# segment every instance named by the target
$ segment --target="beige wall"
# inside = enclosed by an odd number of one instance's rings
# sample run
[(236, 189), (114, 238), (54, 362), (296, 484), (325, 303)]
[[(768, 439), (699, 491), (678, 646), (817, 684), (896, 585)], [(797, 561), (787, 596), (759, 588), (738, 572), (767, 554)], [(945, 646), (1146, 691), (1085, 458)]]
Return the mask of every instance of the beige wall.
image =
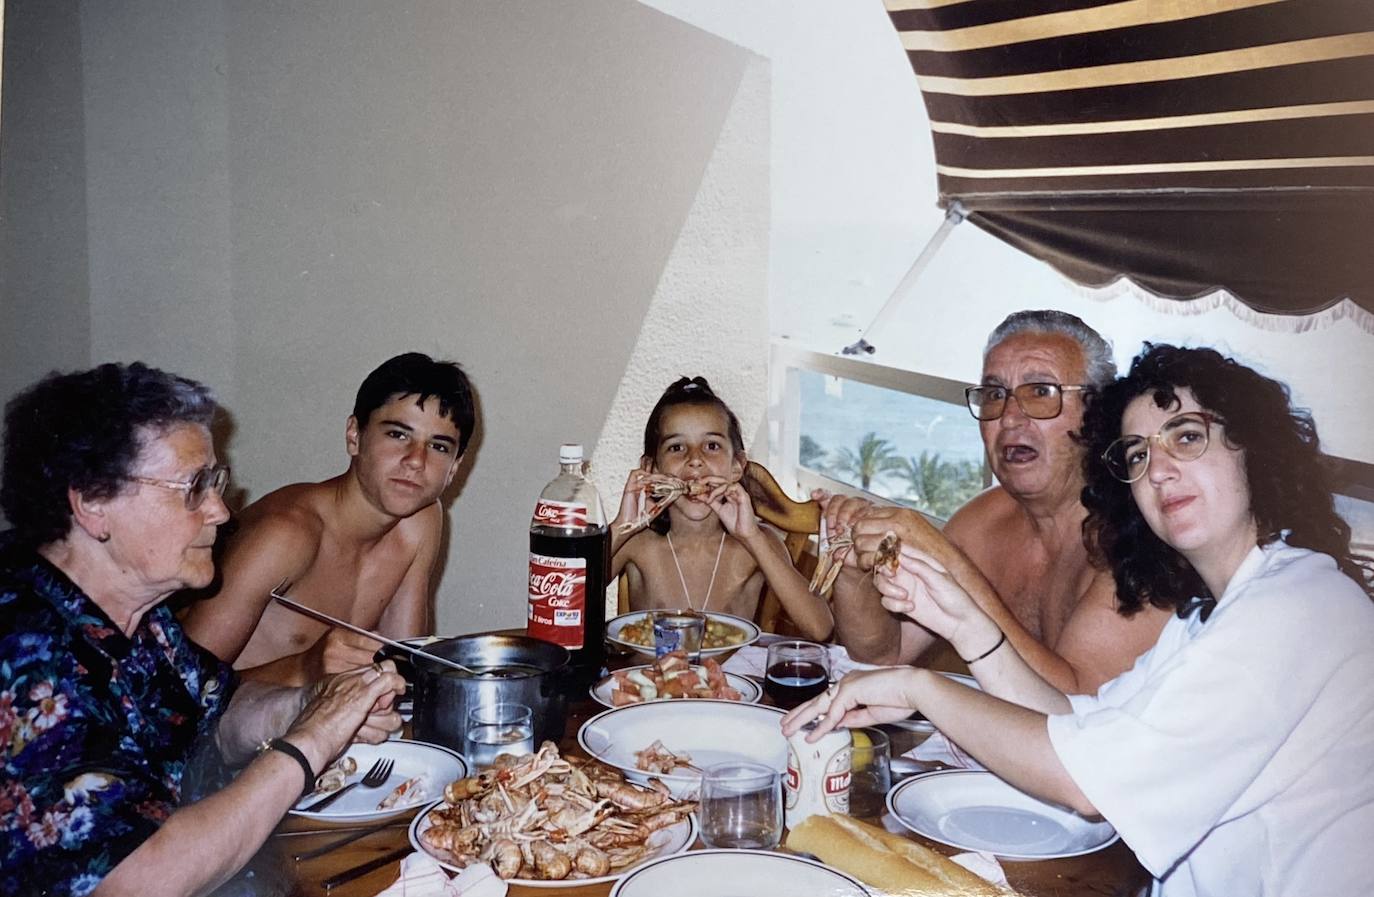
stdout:
[(767, 151), (769, 128), (769, 66), (758, 58), (746, 70), (695, 199), (653, 297), (593, 453), (591, 473), (611, 517), (616, 514), (628, 471), (640, 463), (646, 419), (666, 387), (680, 376), (704, 375), (739, 418), (748, 450), (763, 459), (767, 443), (753, 438), (763, 425), (767, 405), (769, 201), (770, 183)]
[[(314, 0), (283, 5), (180, 2), (56, 5), (23, 32), (26, 3), (8, 0), (4, 144), (4, 398), (46, 368), (139, 358), (207, 380), (234, 415), (224, 447), (244, 501), (292, 480), (326, 478), (344, 467), (342, 430), (357, 384), (370, 368), (397, 351), (416, 349), (463, 362), (479, 392), (484, 420), (450, 513), (452, 540), (438, 605), (441, 631), (468, 631), (523, 622), (528, 513), (563, 440), (596, 443), (652, 298), (658, 291), (710, 165), (767, 167), (766, 126), (731, 130), (732, 150), (718, 151), (752, 54), (630, 0), (597, 0), (570, 7), (542, 2), (469, 3)], [(767, 243), (766, 189), (726, 205), (708, 227), (715, 247)], [(16, 77), (15, 42), (36, 47), (59, 78)], [(766, 308), (766, 257), (751, 260), (743, 295)], [(15, 159), (43, 175), (41, 189), (8, 177)], [(685, 257), (709, 267), (700, 247)]]
[[(87, 364), (90, 338), (85, 219), (84, 139), (79, 4), (74, 0), (55, 0), (49, 3), (21, 3), (11, 0), (6, 6), (3, 105), (0, 110), (0, 397), (5, 397), (52, 368)], [(46, 35), (46, 40), (14, 43), (26, 33)]]

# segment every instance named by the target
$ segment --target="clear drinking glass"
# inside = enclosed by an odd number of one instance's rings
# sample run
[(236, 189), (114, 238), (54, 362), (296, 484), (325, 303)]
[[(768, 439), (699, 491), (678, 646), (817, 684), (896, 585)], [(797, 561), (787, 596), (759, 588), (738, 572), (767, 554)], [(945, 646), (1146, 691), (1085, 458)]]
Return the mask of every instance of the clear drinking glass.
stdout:
[(776, 707), (790, 710), (825, 690), (829, 682), (830, 668), (828, 649), (823, 645), (803, 640), (782, 640), (770, 644), (767, 649), (766, 664), (765, 692)]
[(782, 829), (782, 806), (780, 773), (763, 764), (741, 761), (718, 764), (706, 768), (703, 775), (700, 808), (702, 840), (708, 847), (771, 850), (779, 845)]
[(531, 708), (521, 703), (509, 702), (499, 702), (471, 708), (468, 713), (466, 740), (469, 759), (479, 767), (489, 767), (498, 755), (504, 753), (519, 755), (532, 753), (534, 745)]
[(850, 816), (871, 818), (881, 816), (885, 806), (885, 797), (891, 786), (891, 746), (889, 736), (882, 730), (875, 727), (854, 728), (851, 733), (853, 739), (851, 771)]
[(661, 611), (654, 614), (653, 623), (656, 658), (672, 652), (683, 652), (690, 663), (699, 663), (704, 636), (706, 617), (693, 611)]

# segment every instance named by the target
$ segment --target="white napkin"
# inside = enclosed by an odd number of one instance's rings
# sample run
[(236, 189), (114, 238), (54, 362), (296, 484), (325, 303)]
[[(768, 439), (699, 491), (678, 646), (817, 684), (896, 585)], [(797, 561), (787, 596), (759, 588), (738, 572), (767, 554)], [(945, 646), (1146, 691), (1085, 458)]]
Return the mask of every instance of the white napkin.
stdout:
[[(739, 649), (721, 666), (724, 671), (740, 675), (750, 675), (762, 678), (766, 675), (766, 666), (767, 650), (765, 646), (750, 645)], [(833, 679), (838, 679), (856, 669), (867, 670), (883, 668), (876, 665), (862, 663), (852, 660), (842, 645), (827, 645)]]
[(935, 730), (921, 744), (906, 752), (902, 756), (925, 762), (937, 762), (956, 768), (981, 770), (985, 768), (940, 731)]
[(508, 889), (507, 883), (498, 877), (488, 864), (482, 863), (472, 865), (462, 870), (457, 877), (451, 879), (436, 860), (424, 853), (415, 852), (402, 859), (398, 880), (380, 893), (376, 897), (504, 897)]

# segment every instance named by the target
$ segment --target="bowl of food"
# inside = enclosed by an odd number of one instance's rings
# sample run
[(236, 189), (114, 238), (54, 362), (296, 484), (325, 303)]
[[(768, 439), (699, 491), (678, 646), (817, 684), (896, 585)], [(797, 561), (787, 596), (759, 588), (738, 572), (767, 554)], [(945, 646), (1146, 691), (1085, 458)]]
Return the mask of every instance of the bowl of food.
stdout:
[[(706, 618), (701, 656), (722, 660), (731, 653), (756, 641), (761, 633), (759, 627), (752, 622), (741, 617), (713, 612), (704, 612)], [(636, 611), (618, 616), (607, 622), (606, 633), (607, 640), (618, 646), (651, 658), (655, 656), (654, 616), (659, 611)], [(675, 615), (684, 611), (665, 611)]]

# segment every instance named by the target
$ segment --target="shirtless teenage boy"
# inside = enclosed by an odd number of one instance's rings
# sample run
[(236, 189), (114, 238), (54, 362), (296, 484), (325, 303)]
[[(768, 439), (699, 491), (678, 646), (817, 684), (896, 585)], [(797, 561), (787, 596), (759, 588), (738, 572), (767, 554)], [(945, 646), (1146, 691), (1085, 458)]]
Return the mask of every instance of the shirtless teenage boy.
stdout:
[(976, 496), (950, 518), (942, 533), (914, 510), (875, 506), (861, 499), (833, 496), (824, 501), (829, 531), (852, 522), (857, 543), (835, 587), (836, 636), (857, 660), (879, 663), (912, 663), (936, 638), (913, 621), (884, 611), (870, 577), (859, 572), (872, 567), (873, 550), (888, 530), (937, 557), (1003, 630), (1022, 657), (1047, 681), (1068, 694), (1090, 693), (1126, 669), (1155, 642), (1168, 614), (1150, 607), (1127, 618), (1118, 612), (1111, 572), (1092, 567), (1080, 530), (1086, 513), (1081, 504), (1083, 452), (1070, 435), (1081, 426), (1085, 390), (1109, 382), (1116, 372), (1108, 344), (1077, 317), (1057, 311), (1027, 311), (1010, 315), (990, 336), (984, 355), (979, 428), (997, 485)]
[(469, 381), (457, 364), (435, 361), (421, 353), (407, 353), (388, 360), (365, 378), (346, 426), (346, 447), (351, 459), (347, 472), (325, 482), (290, 484), (263, 497), (245, 510), (223, 561), (223, 585), (217, 594), (192, 606), (183, 624), (192, 638), (245, 673), (245, 677), (301, 685), (323, 674), (369, 664), (379, 643), (328, 627), (269, 599), (269, 591), (283, 580), (291, 581), (290, 598), (394, 639), (431, 633), (431, 577), (442, 539), (443, 511), (438, 498), (453, 478), (471, 435), (475, 414)]

